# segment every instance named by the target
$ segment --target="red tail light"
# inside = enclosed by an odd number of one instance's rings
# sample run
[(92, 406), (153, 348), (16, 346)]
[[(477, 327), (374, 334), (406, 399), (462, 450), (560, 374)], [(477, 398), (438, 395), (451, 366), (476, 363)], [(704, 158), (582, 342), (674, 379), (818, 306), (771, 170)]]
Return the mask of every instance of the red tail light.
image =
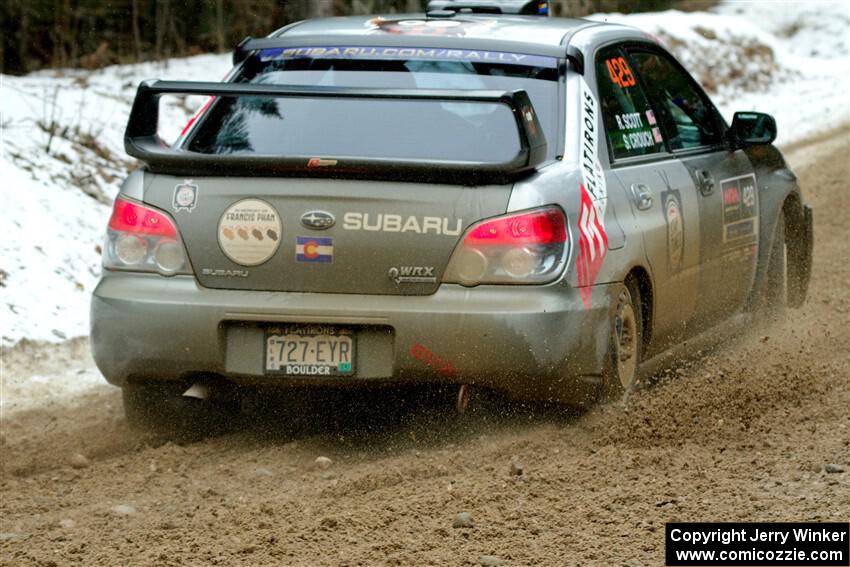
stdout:
[(103, 255), (103, 267), (112, 270), (127, 270), (147, 272), (156, 272), (168, 276), (180, 273), (190, 273), (185, 251), (175, 223), (166, 213), (119, 196), (115, 201), (107, 232)]
[(153, 209), (123, 199), (119, 197), (115, 202), (112, 215), (109, 222), (109, 228), (115, 231), (135, 234), (176, 238), (178, 232), (172, 221), (165, 215)]
[(556, 209), (547, 209), (528, 213), (523, 213), (503, 217), (477, 225), (466, 234), (463, 245), (480, 246), (505, 246), (529, 244), (541, 245), (563, 243), (567, 240), (566, 223), (563, 213)]
[(566, 219), (562, 210), (554, 205), (482, 221), (470, 228), (454, 252), (444, 275), (443, 281), (471, 286), (482, 284), (537, 284), (551, 282), (562, 273), (566, 256), (568, 236)]

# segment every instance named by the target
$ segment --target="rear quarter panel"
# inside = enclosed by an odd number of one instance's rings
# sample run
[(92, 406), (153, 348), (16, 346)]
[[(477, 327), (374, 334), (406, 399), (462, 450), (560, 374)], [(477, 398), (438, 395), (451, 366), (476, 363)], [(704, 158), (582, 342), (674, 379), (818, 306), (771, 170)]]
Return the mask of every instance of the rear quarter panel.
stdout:
[[(569, 221), (571, 245), (564, 280), (569, 285), (575, 287), (579, 285), (576, 266), (580, 233), (578, 224), (581, 206), (582, 156), (584, 149), (581, 124), (585, 117), (581, 97), (584, 82), (596, 96), (594, 67), (587, 64), (595, 52), (598, 41), (591, 28), (577, 33), (571, 41), (584, 52), (585, 66), (583, 76), (571, 70), (567, 73), (565, 95), (565, 145), (563, 159), (544, 168), (533, 177), (515, 184), (508, 206), (509, 211), (521, 210), (550, 203), (557, 203), (564, 209)], [(608, 244), (604, 259), (593, 280), (594, 285), (622, 281), (633, 266), (641, 266), (649, 271), (639, 226), (635, 221), (628, 197), (610, 167), (601, 114), (597, 111), (592, 121), (596, 131), (596, 159), (602, 171), (607, 202), (603, 224)], [(606, 32), (605, 37), (620, 37), (621, 31)], [(622, 27), (628, 33), (640, 33)], [(597, 95), (596, 108), (600, 109)]]

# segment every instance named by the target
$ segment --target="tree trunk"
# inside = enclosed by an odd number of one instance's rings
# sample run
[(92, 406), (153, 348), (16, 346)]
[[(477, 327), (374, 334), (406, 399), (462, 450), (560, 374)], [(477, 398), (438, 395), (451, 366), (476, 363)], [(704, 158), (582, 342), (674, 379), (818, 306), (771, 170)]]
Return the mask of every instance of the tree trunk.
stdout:
[[(21, 14), (19, 37), (20, 43), (19, 48), (21, 67), (24, 72), (29, 72), (31, 68), (30, 61), (30, 8), (28, 2), (23, 2), (19, 4)], [(3, 59), (5, 62), (5, 53)]]
[(53, 42), (53, 54), (52, 67), (60, 67), (64, 66), (65, 60), (65, 56), (64, 51), (66, 28), (64, 24), (65, 19), (64, 2), (58, 0), (54, 3)]
[(224, 20), (223, 14), (224, 10), (223, 4), (223, 0), (216, 0), (216, 37), (218, 50), (219, 54), (225, 51), (225, 43)]
[(171, 55), (170, 35), (171, 25), (170, 18), (171, 20), (170, 0), (157, 0), (156, 4), (155, 27), (155, 56), (157, 60), (167, 59)]
[(182, 33), (177, 28), (177, 24), (178, 18), (169, 14), (169, 35), (175, 46), (176, 52), (179, 56), (185, 54), (187, 49), (186, 43)]
[(308, 1), (309, 8), (308, 15), (311, 18), (328, 17), (333, 15), (333, 0), (314, 0), (312, 1)]
[(80, 44), (83, 39), (80, 33), (82, 15), (80, 9), (72, 9), (70, 0), (66, 0), (65, 4), (68, 16), (68, 28), (69, 32), (67, 37), (68, 41), (68, 62), (72, 65), (76, 65), (78, 61)]
[(165, 31), (162, 15), (163, 10), (162, 7), (163, 0), (156, 0), (155, 7), (154, 25), (155, 29), (154, 56), (159, 61), (162, 57), (162, 51), (163, 35)]
[(137, 62), (141, 62), (143, 57), (142, 48), (141, 35), (139, 23), (139, 9), (138, 0), (132, 0), (132, 27), (134, 46), (135, 57)]

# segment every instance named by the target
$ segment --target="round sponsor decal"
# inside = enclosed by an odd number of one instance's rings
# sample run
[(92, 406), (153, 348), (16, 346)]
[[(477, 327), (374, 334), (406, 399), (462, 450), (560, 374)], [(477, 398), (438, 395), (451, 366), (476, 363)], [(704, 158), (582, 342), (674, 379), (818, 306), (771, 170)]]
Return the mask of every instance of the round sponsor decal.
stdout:
[(175, 211), (184, 210), (190, 212), (196, 206), (198, 197), (198, 186), (192, 183), (192, 180), (186, 180), (185, 182), (176, 186), (173, 199), (173, 207)]
[(230, 206), (221, 217), (218, 227), (218, 240), (221, 248), (225, 255), (234, 262), (246, 266), (254, 266), (264, 263), (273, 256), (279, 246), (282, 230), (280, 218), (276, 210), (266, 202), (256, 199), (244, 199)]
[(684, 247), (684, 229), (681, 209), (678, 198), (673, 193), (669, 193), (665, 200), (665, 213), (667, 221), (668, 233), (668, 246), (670, 266), (672, 271), (680, 269), (683, 261)]
[(189, 187), (184, 185), (179, 188), (176, 194), (175, 199), (178, 206), (183, 207), (188, 207), (192, 205), (194, 201), (195, 196), (195, 192)]

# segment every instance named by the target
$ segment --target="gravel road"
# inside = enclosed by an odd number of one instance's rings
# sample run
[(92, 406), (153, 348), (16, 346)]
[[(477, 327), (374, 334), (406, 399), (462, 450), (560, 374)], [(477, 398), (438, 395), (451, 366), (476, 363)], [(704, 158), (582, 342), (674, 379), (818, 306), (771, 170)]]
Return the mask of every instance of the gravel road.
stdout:
[[(45, 385), (45, 402), (32, 409), (7, 409), (2, 418), (0, 500), (0, 566), (125, 565), (293, 565), (520, 565), (663, 565), (665, 521), (847, 521), (850, 499), (848, 472), (850, 461), (850, 318), (850, 231), (848, 130), (842, 129), (786, 150), (816, 214), (815, 267), (808, 303), (775, 326), (731, 335), (718, 347), (693, 345), (689, 358), (669, 362), (649, 385), (628, 400), (577, 414), (551, 408), (508, 406), (490, 403), (461, 423), (432, 403), (402, 405), (375, 395), (357, 407), (295, 408), (285, 412), (262, 411), (227, 435), (181, 446), (134, 433), (124, 423), (118, 390), (105, 386), (54, 400)], [(84, 341), (58, 347), (22, 346), (4, 353), (4, 379), (13, 391), (17, 376), (68, 376), (92, 371)]]

